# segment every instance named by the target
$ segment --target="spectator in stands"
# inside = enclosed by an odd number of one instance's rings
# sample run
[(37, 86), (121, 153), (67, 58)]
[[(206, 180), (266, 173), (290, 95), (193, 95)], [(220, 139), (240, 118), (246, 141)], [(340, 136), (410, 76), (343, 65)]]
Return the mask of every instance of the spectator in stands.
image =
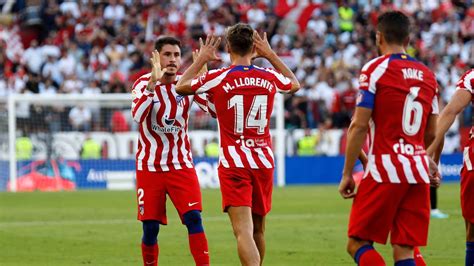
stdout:
[(80, 154), (81, 154), (81, 159), (100, 159), (101, 157), (101, 145), (88, 134), (87, 134), (84, 142), (83, 142)]
[(216, 138), (212, 138), (205, 146), (205, 155), (206, 157), (217, 158), (219, 155), (219, 146), (218, 139)]
[(69, 115), (69, 119), (70, 125), (71, 125), (73, 130), (78, 131), (89, 131), (91, 127), (91, 123), (92, 115), (90, 109), (86, 107), (82, 104), (78, 104), (77, 106), (73, 107), (70, 111)]
[(305, 136), (299, 139), (297, 146), (297, 154), (300, 156), (313, 156), (317, 154), (316, 152), (316, 148), (318, 143), (318, 135), (312, 133), (310, 129), (306, 129), (305, 132)]

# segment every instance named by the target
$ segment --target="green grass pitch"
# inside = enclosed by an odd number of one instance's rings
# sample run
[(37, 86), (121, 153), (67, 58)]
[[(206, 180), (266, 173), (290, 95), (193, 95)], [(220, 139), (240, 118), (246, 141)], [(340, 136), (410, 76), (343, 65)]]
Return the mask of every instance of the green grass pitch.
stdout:
[[(0, 265), (141, 265), (140, 247), (141, 224), (135, 220), (136, 212), (134, 192), (92, 191), (79, 191), (66, 193), (0, 193)], [(342, 199), (337, 192), (336, 186), (293, 186), (274, 190), (273, 209), (267, 219), (267, 253), (264, 261), (265, 265), (354, 265), (345, 248), (348, 215), (351, 201)], [(429, 265), (463, 265), (465, 248), (464, 227), (459, 205), (459, 184), (444, 184), (439, 191), (439, 206), (451, 216), (446, 220), (431, 220), (429, 246), (421, 249)], [(235, 242), (227, 216), (220, 211), (221, 198), (219, 190), (203, 190), (204, 208), (203, 219), (210, 247), (211, 261), (212, 265), (239, 265)], [(181, 225), (173, 206), (168, 202), (169, 225), (160, 227), (160, 265), (194, 265), (188, 249), (186, 229)], [(375, 245), (386, 259), (387, 265), (393, 265), (389, 246)]]

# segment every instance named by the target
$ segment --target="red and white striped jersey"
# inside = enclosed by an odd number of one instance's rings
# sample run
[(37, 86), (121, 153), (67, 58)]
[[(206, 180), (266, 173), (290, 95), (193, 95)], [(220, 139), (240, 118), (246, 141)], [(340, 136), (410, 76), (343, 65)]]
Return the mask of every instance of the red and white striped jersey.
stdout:
[[(472, 171), (474, 169), (472, 164), (474, 160), (474, 123), (471, 128), (469, 141), (464, 148), (463, 153), (463, 157), (464, 165), (468, 171)], [(473, 87), (474, 83), (474, 68), (465, 73), (460, 79), (457, 84), (457, 90), (465, 90), (471, 93), (471, 106), (474, 107), (474, 91)]]
[(392, 54), (375, 58), (363, 67), (359, 78), (360, 94), (358, 101), (358, 106), (372, 109), (372, 116), (370, 121), (368, 163), (364, 177), (371, 176), (377, 183), (429, 183), (428, 159), (425, 151), (424, 136), (428, 118), (432, 114), (438, 114), (437, 82), (433, 73), (423, 64), (405, 54)]
[(274, 162), (269, 125), (270, 118), (273, 108), (275, 92), (289, 92), (291, 88), (291, 81), (280, 73), (272, 69), (261, 68), (252, 65), (250, 66), (232, 66), (210, 71), (192, 81), (192, 89), (197, 93), (207, 93), (210, 101), (214, 103), (219, 128), (220, 140), (220, 167), (229, 168), (238, 168), (259, 169), (266, 168), (270, 169), (274, 167)]
[(162, 171), (178, 170), (184, 168), (193, 168), (193, 162), (190, 143), (188, 136), (188, 120), (192, 102), (196, 102), (202, 109), (212, 115), (212, 111), (207, 104), (206, 95), (192, 96), (182, 96), (176, 93), (175, 86), (180, 76), (177, 76), (175, 83), (163, 85), (157, 82), (155, 89), (155, 93), (149, 92), (146, 88), (150, 75), (149, 73), (140, 77), (133, 85), (132, 93), (133, 97), (132, 110), (132, 117), (139, 125), (139, 139), (136, 157), (137, 170), (144, 170), (153, 172)]

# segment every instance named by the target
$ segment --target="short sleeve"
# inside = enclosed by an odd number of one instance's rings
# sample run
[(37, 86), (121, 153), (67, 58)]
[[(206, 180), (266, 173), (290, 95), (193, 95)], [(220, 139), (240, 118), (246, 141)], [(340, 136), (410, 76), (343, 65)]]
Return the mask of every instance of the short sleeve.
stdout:
[(226, 76), (230, 70), (231, 69), (216, 69), (218, 70), (213, 70), (206, 72), (200, 76), (193, 79), (191, 83), (191, 87), (193, 91), (197, 94), (209, 92), (212, 89), (218, 86)]
[(472, 70), (467, 71), (460, 79), (457, 84), (456, 90), (464, 90), (468, 91), (472, 94), (473, 92), (472, 83), (474, 80), (474, 69), (470, 69)]
[(273, 69), (269, 68), (267, 68), (266, 71), (270, 72), (274, 77), (274, 83), (279, 93), (288, 93), (291, 91), (292, 87), (292, 85), (291, 80), (279, 72)]

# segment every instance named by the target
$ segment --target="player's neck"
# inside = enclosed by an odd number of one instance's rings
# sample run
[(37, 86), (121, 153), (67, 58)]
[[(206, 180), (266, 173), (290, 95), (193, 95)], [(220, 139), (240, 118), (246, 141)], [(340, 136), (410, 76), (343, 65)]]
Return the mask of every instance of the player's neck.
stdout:
[(163, 84), (170, 84), (174, 82), (175, 82), (176, 78), (176, 75), (168, 75), (164, 74), (160, 80), (160, 83)]
[(406, 50), (404, 46), (398, 45), (386, 45), (382, 51), (383, 54), (386, 55), (391, 54), (395, 54), (406, 53)]
[(243, 65), (247, 66), (251, 65), (251, 56), (233, 56), (232, 59), (232, 65)]

